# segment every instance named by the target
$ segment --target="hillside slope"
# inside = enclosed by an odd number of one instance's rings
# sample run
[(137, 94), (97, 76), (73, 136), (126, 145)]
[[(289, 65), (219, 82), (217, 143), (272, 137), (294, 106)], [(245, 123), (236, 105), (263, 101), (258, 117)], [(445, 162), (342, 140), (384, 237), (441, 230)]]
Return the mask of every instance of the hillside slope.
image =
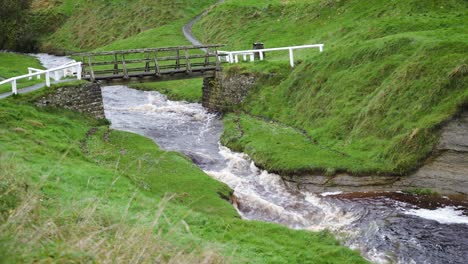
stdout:
[(71, 51), (92, 50), (110, 45), (109, 49), (153, 47), (173, 45), (182, 45), (188, 43), (180, 32), (182, 25), (216, 2), (215, 0), (188, 1), (190, 0), (167, 1), (163, 0), (153, 1), (146, 0), (130, 1), (121, 0), (117, 1), (104, 0), (94, 1), (75, 1), (69, 0), (59, 1), (35, 0), (32, 7), (35, 14), (53, 14), (63, 18), (63, 23), (51, 32), (44, 32), (41, 41), (41, 49), (45, 51)]
[[(468, 2), (460, 0), (440, 1), (338, 1), (327, 0), (307, 1), (246, 1), (230, 0), (214, 9), (196, 25), (195, 32), (205, 42), (229, 43), (228, 49), (248, 48), (255, 41), (263, 41), (267, 47), (321, 43), (325, 43), (325, 52), (320, 54), (314, 51), (297, 56), (303, 62), (290, 72), (284, 62), (283, 67), (275, 68), (262, 78), (240, 109), (248, 115), (231, 116), (226, 119), (227, 130), (224, 139), (226, 144), (246, 151), (264, 167), (283, 173), (318, 171), (333, 173), (344, 171), (360, 174), (378, 173), (387, 174), (404, 174), (418, 167), (431, 151), (437, 140), (440, 126), (455, 115), (468, 100), (468, 37), (465, 26)], [(241, 71), (265, 71), (265, 63), (241, 66)], [(274, 120), (286, 127), (294, 128), (291, 132), (277, 133), (277, 128), (267, 120)], [(287, 54), (267, 54), (269, 61), (284, 59)], [(329, 150), (330, 154), (324, 154), (316, 148)], [(243, 129), (243, 136), (239, 136), (237, 129)], [(271, 72), (278, 77), (271, 79)], [(304, 133), (296, 133), (294, 129), (298, 129)]]

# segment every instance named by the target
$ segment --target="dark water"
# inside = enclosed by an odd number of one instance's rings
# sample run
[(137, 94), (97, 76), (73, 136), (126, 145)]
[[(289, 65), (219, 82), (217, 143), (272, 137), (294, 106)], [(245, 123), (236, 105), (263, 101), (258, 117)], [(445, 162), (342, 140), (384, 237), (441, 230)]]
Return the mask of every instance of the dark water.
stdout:
[(151, 138), (164, 149), (178, 151), (186, 154), (201, 168), (212, 177), (229, 185), (234, 191), (237, 209), (243, 218), (260, 220), (282, 224), (291, 228), (311, 230), (331, 229), (347, 246), (360, 250), (365, 257), (376, 263), (468, 263), (468, 225), (467, 206), (464, 201), (456, 201), (445, 198), (428, 198), (398, 193), (363, 194), (353, 193), (344, 194), (336, 193), (328, 193), (316, 194), (290, 189), (284, 185), (280, 177), (257, 168), (247, 155), (233, 152), (218, 143), (223, 129), (221, 121), (214, 115), (207, 112), (198, 104), (170, 101), (164, 96), (156, 92), (137, 91), (123, 86), (103, 87), (103, 95), (107, 119), (111, 120), (113, 128), (137, 133)]

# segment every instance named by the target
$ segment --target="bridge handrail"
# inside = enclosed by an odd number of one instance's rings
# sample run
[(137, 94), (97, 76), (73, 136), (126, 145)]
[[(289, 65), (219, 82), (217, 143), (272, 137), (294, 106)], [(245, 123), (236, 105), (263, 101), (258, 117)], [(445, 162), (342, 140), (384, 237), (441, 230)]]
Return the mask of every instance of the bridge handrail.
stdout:
[[(81, 75), (81, 68), (82, 62), (76, 62), (72, 63), (68, 63), (64, 65), (49, 69), (43, 70), (32, 68), (29, 67), (28, 69), (31, 73), (19, 76), (18, 76), (7, 79), (0, 82), (0, 85), (11, 83), (12, 85), (12, 92), (13, 94), (17, 94), (17, 81), (21, 79), (30, 78), (37, 76), (43, 75), (44, 74), (46, 78), (45, 79), (47, 88), (48, 87), (50, 87), (50, 77), (51, 79), (50, 73), (51, 73), (73, 68), (76, 68), (77, 79), (81, 80), (82, 76)], [(57, 77), (56, 80), (58, 79)]]
[(296, 46), (282, 47), (275, 48), (257, 49), (248, 50), (232, 51), (217, 51), (220, 53), (227, 55), (226, 60), (230, 63), (239, 63), (238, 55), (243, 55), (244, 61), (247, 60), (246, 57), (248, 54), (250, 57), (250, 61), (253, 62), (255, 58), (255, 53), (259, 54), (260, 60), (264, 60), (264, 52), (275, 51), (289, 50), (290, 59), (290, 63), (291, 67), (294, 67), (294, 55), (293, 51), (298, 49), (315, 48), (319, 48), (319, 52), (323, 52), (324, 44), (311, 44), (307, 45)]
[(185, 50), (209, 48), (217, 48), (225, 46), (226, 45), (219, 44), (216, 44), (212, 45), (202, 45), (188, 46), (168, 47), (154, 48), (132, 49), (127, 50), (107, 51), (88, 52), (80, 53), (74, 53), (70, 54), (71, 56), (75, 56), (106, 55), (121, 54), (138, 53), (142, 53), (160, 51), (166, 51)]

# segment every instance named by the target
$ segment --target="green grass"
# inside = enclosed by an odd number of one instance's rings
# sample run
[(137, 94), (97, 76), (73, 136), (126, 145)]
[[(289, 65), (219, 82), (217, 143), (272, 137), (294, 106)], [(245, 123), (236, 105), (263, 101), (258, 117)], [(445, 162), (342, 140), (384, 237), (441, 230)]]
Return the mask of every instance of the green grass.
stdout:
[[(468, 37), (463, 32), (464, 12), (468, 7), (467, 1), (389, 1), (374, 2), (358, 1), (247, 1), (229, 0), (224, 4), (216, 7), (196, 25), (195, 31), (202, 41), (228, 43), (226, 50), (250, 48), (251, 42), (262, 41), (269, 47), (322, 43), (326, 44), (323, 54), (314, 50), (295, 56), (302, 61), (294, 70), (265, 66), (266, 62), (252, 64), (246, 63), (241, 66), (242, 71), (264, 72), (270, 70), (275, 73), (274, 78), (267, 74), (263, 76), (240, 108), (244, 112), (302, 130), (319, 145), (347, 155), (337, 157), (325, 156), (311, 148), (299, 149), (295, 147), (288, 148), (282, 144), (269, 150), (264, 148), (269, 133), (279, 141), (301, 142), (303, 136), (276, 135), (277, 125), (262, 124), (263, 137), (255, 136), (256, 130), (247, 131), (234, 145), (250, 153), (262, 153), (253, 156), (273, 170), (294, 172), (323, 163), (323, 170), (345, 170), (357, 174), (377, 173), (392, 174), (405, 174), (421, 165), (437, 141), (440, 126), (461, 110), (462, 106), (468, 104), (468, 44)], [(268, 53), (266, 59), (270, 62), (287, 63), (287, 53)], [(240, 116), (243, 123), (253, 122), (247, 116)]]
[(64, 13), (67, 17), (65, 23), (52, 34), (44, 38), (42, 42), (42, 49), (47, 50), (63, 51), (102, 50), (112, 50), (134, 48), (177, 46), (189, 43), (183, 36), (181, 27), (191, 19), (216, 2), (215, 0), (190, 1), (186, 0), (176, 1), (166, 1), (162, 0), (154, 1), (141, 0), (135, 1), (121, 1), (63, 1), (52, 8), (58, 13)]
[[(17, 76), (28, 74), (28, 67), (43, 69), (43, 67), (40, 63), (38, 59), (34, 57), (26, 55), (12, 53), (8, 53), (0, 52), (0, 77), (6, 79)], [(33, 80), (24, 79), (19, 81), (17, 85), (18, 89), (26, 87), (38, 83), (38, 81), (33, 79)], [(4, 85), (0, 85), (0, 93), (8, 92), (11, 91), (11, 84)]]
[[(63, 109), (43, 108), (39, 109), (28, 103), (56, 88), (52, 87), (0, 101), (0, 240), (2, 244), (0, 258), (8, 263), (55, 262), (105, 262), (109, 260), (127, 262), (139, 255), (142, 263), (153, 263), (158, 256), (163, 264), (171, 260), (180, 263), (226, 263), (365, 263), (359, 254), (341, 246), (326, 232), (316, 233), (292, 230), (273, 224), (241, 220), (230, 203), (220, 197), (228, 197), (231, 192), (228, 187), (205, 174), (188, 159), (180, 154), (161, 150), (149, 139), (130, 133), (111, 130), (102, 122)], [(167, 195), (174, 197), (168, 202)]]
[[(344, 153), (338, 152), (315, 142), (302, 132), (291, 127), (261, 119), (244, 114), (230, 114), (224, 117), (225, 131), (222, 138), (222, 143), (233, 149), (240, 151), (244, 151), (252, 157), (260, 167), (275, 173), (283, 174), (315, 172), (318, 173), (341, 172), (349, 170), (354, 171), (375, 171), (374, 164), (364, 160), (359, 160)], [(314, 156), (309, 154), (314, 152)]]
[(185, 80), (173, 81), (160, 82), (148, 83), (130, 84), (129, 87), (141, 90), (153, 91), (157, 91), (162, 93), (166, 95), (171, 100), (183, 100), (189, 102), (201, 102), (202, 96), (202, 91), (203, 79), (189, 79)]

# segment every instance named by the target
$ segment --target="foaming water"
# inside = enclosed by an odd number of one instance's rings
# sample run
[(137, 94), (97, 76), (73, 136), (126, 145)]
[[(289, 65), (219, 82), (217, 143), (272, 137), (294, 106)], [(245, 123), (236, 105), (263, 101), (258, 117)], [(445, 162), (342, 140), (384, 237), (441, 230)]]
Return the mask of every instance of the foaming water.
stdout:
[[(278, 223), (295, 229), (318, 230), (330, 230), (343, 239), (344, 243), (350, 247), (360, 250), (364, 256), (376, 263), (464, 263), (468, 256), (468, 224), (462, 221), (448, 221), (454, 217), (454, 211), (445, 211), (447, 222), (435, 221), (423, 209), (404, 201), (399, 201), (384, 195), (355, 197), (337, 192), (317, 194), (291, 189), (283, 182), (280, 176), (257, 168), (248, 155), (234, 152), (218, 143), (223, 130), (222, 123), (217, 116), (209, 113), (199, 104), (171, 101), (157, 92), (146, 92), (130, 89), (124, 86), (103, 87), (103, 94), (106, 116), (112, 123), (112, 128), (137, 133), (151, 138), (163, 149), (181, 152), (189, 157), (210, 176), (229, 185), (234, 191), (234, 204), (243, 218)], [(466, 218), (457, 207), (456, 216), (464, 220)], [(441, 208), (431, 213), (438, 215)]]
[(66, 56), (57, 56), (49, 54), (43, 53), (39, 53), (37, 54), (29, 54), (32, 56), (36, 57), (46, 69), (49, 69), (61, 66), (74, 60)]
[(319, 201), (318, 196), (312, 194), (289, 190), (282, 180), (280, 176), (257, 168), (251, 159), (246, 154), (233, 152), (227, 148), (220, 145), (219, 152), (224, 159), (225, 167), (220, 170), (206, 168), (205, 172), (215, 178), (229, 185), (234, 191), (238, 208), (244, 218), (260, 220), (278, 223), (294, 228), (299, 229), (319, 230), (327, 228), (330, 229), (335, 229), (350, 223), (355, 219), (352, 213), (347, 213), (332, 205)]
[(436, 221), (442, 224), (468, 224), (468, 216), (464, 215), (460, 208), (455, 207), (451, 206), (446, 206), (448, 207), (439, 208), (431, 210), (432, 209), (426, 209), (420, 208), (416, 209), (412, 209), (404, 213), (411, 215), (414, 215), (423, 218)]

